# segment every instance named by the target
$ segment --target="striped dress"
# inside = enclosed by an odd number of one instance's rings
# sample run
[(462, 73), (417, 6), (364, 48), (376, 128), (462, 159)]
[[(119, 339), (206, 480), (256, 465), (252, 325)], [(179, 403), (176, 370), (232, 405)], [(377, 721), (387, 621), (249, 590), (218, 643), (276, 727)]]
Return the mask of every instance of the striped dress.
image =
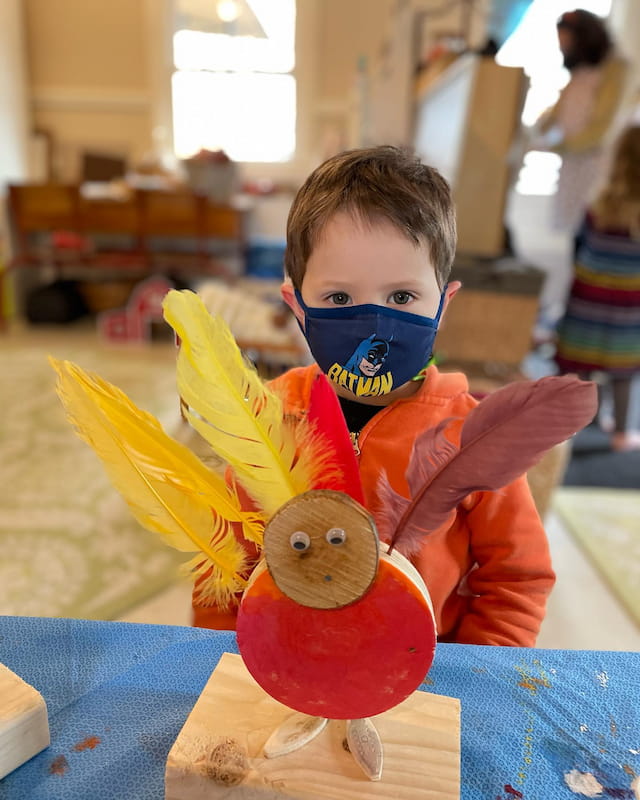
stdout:
[(587, 215), (579, 238), (574, 277), (565, 315), (559, 324), (556, 357), (560, 372), (581, 372), (602, 371), (621, 376), (629, 375), (640, 370), (640, 239), (632, 238), (628, 231), (616, 230), (597, 231), (591, 216)]

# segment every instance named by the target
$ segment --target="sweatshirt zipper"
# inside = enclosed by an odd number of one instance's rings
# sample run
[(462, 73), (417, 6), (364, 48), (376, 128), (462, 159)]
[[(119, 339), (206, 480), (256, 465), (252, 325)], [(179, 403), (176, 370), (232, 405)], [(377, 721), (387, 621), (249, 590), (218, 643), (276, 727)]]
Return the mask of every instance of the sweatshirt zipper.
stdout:
[(372, 429), (376, 427), (384, 416), (394, 407), (398, 404), (410, 400), (410, 398), (397, 400), (389, 406), (384, 407), (381, 411), (372, 418), (357, 432), (349, 432), (349, 434), (356, 457), (360, 457), (362, 451), (360, 444), (361, 437), (367, 438)]
[(361, 438), (365, 433), (365, 438), (367, 437), (370, 431), (378, 424), (381, 416), (384, 416), (391, 407), (390, 406), (385, 408), (366, 423), (359, 431), (353, 432), (350, 431), (349, 434), (355, 455), (359, 458), (362, 453), (360, 443)]
[(401, 403), (411, 401), (414, 396), (400, 399), (390, 405), (385, 407), (365, 424), (360, 430), (355, 432), (349, 431), (350, 440), (354, 450), (354, 454), (359, 458), (361, 454), (360, 439), (362, 434), (365, 433), (365, 439), (371, 431), (392, 408)]

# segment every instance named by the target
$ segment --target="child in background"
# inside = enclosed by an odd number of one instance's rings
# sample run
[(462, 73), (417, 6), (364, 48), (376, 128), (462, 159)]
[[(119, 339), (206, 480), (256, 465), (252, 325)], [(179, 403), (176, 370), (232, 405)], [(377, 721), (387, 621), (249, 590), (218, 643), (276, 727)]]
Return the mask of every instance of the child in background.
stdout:
[(574, 279), (565, 314), (559, 325), (556, 360), (562, 373), (575, 372), (581, 377), (587, 377), (594, 372), (604, 372), (609, 376), (613, 396), (614, 426), (611, 442), (612, 449), (618, 451), (640, 449), (640, 434), (628, 430), (628, 413), (632, 378), (640, 369), (640, 127), (634, 126), (624, 131), (617, 145), (608, 183), (586, 215), (578, 240)]
[[(319, 166), (300, 189), (289, 213), (283, 297), (299, 321), (317, 364), (290, 370), (272, 383), (284, 394), (287, 414), (304, 415), (312, 383), (320, 370), (329, 376), (339, 397), (358, 459), (366, 505), (376, 517), (378, 477), (384, 467), (395, 491), (410, 496), (404, 473), (417, 435), (448, 417), (464, 417), (476, 403), (469, 393), (467, 379), (460, 373), (443, 374), (429, 364), (440, 319), (461, 285), (448, 280), (456, 245), (455, 213), (448, 184), (438, 173), (401, 149), (387, 146), (341, 153)], [(460, 504), (447, 523), (425, 537), (421, 552), (413, 561), (430, 591), (441, 641), (480, 644), (534, 646), (554, 578), (545, 533), (524, 476), (498, 492), (473, 492)], [(216, 628), (234, 628), (234, 615), (194, 603), (194, 625)]]

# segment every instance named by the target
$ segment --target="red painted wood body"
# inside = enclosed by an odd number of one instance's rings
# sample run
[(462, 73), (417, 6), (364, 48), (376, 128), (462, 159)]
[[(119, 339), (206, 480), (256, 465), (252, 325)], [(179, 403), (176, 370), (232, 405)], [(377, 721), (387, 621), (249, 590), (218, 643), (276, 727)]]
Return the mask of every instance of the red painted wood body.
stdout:
[(296, 711), (332, 719), (352, 719), (376, 715), (393, 707), (410, 695), (424, 679), (432, 663), (436, 642), (435, 622), (425, 591), (416, 585), (409, 576), (383, 555), (380, 560), (377, 576), (368, 592), (353, 604), (337, 609), (314, 609), (295, 603), (278, 589), (266, 568), (257, 572), (243, 598), (237, 620), (237, 641), (246, 667), (260, 686), (271, 696)]

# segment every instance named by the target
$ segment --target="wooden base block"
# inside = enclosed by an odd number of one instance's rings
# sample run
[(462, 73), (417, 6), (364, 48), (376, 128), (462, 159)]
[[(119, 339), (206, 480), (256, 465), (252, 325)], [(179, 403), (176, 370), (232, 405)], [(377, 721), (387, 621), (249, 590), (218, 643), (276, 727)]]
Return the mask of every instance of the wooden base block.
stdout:
[(417, 691), (390, 711), (373, 718), (384, 746), (384, 767), (381, 781), (373, 782), (366, 778), (345, 747), (346, 725), (345, 721), (331, 721), (318, 737), (298, 751), (273, 759), (263, 758), (262, 750), (269, 736), (292, 712), (265, 693), (254, 681), (238, 655), (224, 654), (195, 705), (168, 756), (165, 777), (165, 800), (278, 800), (283, 797), (301, 800), (373, 800), (378, 797), (399, 800), (459, 800), (460, 772), (460, 700)]
[(40, 693), (0, 663), (0, 780), (49, 745), (50, 740), (46, 705)]

